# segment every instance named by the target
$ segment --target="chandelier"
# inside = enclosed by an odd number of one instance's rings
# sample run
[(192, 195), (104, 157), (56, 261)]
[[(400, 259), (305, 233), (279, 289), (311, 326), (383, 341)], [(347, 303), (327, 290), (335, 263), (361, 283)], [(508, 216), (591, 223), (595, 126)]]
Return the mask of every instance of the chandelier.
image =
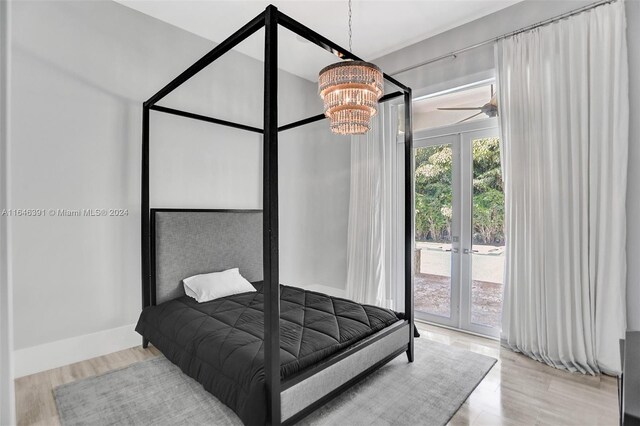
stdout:
[[(377, 104), (383, 93), (383, 76), (380, 68), (373, 64), (363, 61), (347, 60), (332, 64), (322, 69), (319, 74), (319, 94), (324, 104), (324, 114), (330, 121), (330, 128), (333, 133), (346, 135), (365, 134), (370, 128), (371, 119), (377, 112)], [(351, 0), (349, 0), (349, 50), (351, 50)]]

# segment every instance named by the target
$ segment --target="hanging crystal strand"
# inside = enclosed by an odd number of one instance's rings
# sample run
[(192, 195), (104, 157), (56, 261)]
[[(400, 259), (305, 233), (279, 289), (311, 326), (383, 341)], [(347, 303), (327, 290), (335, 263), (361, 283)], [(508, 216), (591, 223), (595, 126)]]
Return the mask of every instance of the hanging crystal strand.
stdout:
[(348, 2), (348, 30), (349, 48), (349, 52), (352, 52), (352, 1), (350, 0)]

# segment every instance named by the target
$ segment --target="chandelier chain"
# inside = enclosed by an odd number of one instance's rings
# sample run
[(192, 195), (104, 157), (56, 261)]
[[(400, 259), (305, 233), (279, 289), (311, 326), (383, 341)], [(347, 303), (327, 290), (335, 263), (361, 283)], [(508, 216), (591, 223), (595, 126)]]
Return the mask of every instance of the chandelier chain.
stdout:
[(348, 26), (349, 46), (349, 50), (351, 53), (352, 49), (352, 1), (348, 0)]

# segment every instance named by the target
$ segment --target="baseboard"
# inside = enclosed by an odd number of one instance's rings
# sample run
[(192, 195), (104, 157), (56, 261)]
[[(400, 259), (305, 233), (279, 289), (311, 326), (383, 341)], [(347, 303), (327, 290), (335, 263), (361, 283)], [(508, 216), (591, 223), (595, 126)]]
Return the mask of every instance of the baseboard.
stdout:
[(134, 330), (135, 324), (111, 329), (26, 348), (14, 351), (14, 374), (16, 378), (67, 365), (137, 346), (141, 344), (141, 336)]

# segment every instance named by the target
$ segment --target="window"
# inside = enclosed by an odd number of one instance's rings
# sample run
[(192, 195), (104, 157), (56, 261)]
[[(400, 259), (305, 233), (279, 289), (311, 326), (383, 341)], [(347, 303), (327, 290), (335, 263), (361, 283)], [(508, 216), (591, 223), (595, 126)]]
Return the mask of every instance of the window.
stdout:
[[(494, 86), (492, 82), (481, 82), (481, 83), (431, 95), (416, 99), (413, 105), (413, 111), (414, 131), (452, 125), (457, 123), (481, 120), (495, 116), (496, 110), (494, 96)], [(446, 110), (441, 108), (456, 108)]]

